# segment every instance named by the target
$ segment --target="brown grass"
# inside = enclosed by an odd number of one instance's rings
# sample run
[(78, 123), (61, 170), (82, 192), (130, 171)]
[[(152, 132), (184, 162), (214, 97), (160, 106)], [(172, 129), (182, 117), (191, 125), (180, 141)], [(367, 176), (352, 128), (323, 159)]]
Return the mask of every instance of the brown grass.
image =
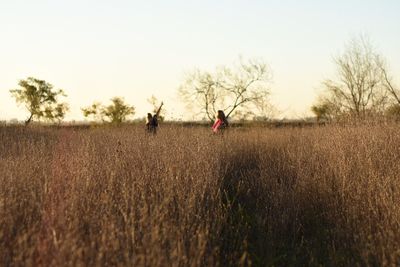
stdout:
[(400, 263), (400, 125), (331, 126), (302, 129), (233, 129), (222, 136), (210, 136), (208, 129), (169, 126), (160, 130), (157, 136), (146, 136), (142, 127), (98, 128), (93, 129), (0, 127), (0, 265), (5, 266), (280, 266), (318, 265), (337, 266), (394, 266)]

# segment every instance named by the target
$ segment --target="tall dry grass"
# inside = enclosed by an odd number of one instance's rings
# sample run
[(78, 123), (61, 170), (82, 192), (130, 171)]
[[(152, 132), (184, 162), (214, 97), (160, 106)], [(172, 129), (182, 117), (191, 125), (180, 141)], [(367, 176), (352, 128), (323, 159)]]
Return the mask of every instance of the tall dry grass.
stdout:
[(333, 126), (298, 129), (233, 129), (222, 136), (210, 136), (208, 129), (172, 127), (162, 128), (157, 136), (147, 136), (141, 127), (100, 128), (90, 129), (1, 127), (0, 135), (0, 264), (4, 266), (282, 266), (355, 266), (394, 266), (400, 264), (400, 126), (392, 124), (383, 125)]

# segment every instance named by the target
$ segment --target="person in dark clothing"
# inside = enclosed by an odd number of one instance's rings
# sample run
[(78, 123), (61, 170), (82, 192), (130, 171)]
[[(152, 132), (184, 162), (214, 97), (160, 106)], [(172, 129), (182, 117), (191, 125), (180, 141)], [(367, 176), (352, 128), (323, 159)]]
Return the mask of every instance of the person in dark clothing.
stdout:
[(146, 125), (146, 129), (148, 133), (156, 134), (157, 133), (158, 121), (158, 117), (160, 113), (161, 109), (163, 105), (163, 101), (155, 114), (153, 115), (150, 113), (147, 114)]

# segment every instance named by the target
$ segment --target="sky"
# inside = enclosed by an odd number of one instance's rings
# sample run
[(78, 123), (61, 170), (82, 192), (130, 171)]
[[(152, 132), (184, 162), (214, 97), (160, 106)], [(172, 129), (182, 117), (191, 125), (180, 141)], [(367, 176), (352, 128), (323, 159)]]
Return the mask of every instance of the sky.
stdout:
[(212, 71), (216, 66), (233, 64), (239, 57), (264, 59), (273, 71), (273, 82), (271, 86), (271, 101), (279, 111), (279, 117), (298, 118), (310, 115), (309, 110), (321, 88), (322, 80), (335, 76), (335, 67), (331, 59), (342, 51), (346, 42), (356, 35), (367, 34), (379, 52), (386, 57), (392, 73), (400, 80), (400, 1), (396, 0), (304, 0), (300, 1), (290, 0), (204, 0), (200, 1), (184, 0), (154, 1), (114, 0), (0, 0), (0, 120), (11, 119), (25, 119), (27, 114), (23, 107), (17, 107), (8, 90), (18, 87), (18, 81), (31, 76), (45, 80), (67, 92), (70, 110), (66, 120), (82, 120), (81, 107), (89, 105), (95, 101), (106, 103), (114, 96), (122, 96), (129, 103), (136, 107), (136, 117), (143, 117), (152, 109), (145, 99), (153, 95), (164, 101), (170, 119), (188, 119), (176, 92), (184, 79), (184, 74), (196, 68)]

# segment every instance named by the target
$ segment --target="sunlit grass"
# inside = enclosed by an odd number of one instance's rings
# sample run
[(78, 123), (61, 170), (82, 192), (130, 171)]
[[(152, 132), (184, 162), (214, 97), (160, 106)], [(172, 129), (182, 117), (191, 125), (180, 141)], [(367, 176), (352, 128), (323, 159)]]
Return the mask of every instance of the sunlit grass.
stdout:
[(162, 128), (156, 136), (147, 136), (143, 127), (130, 127), (82, 129), (68, 127), (56, 129), (42, 128), (0, 127), (0, 265), (51, 266), (123, 265), (128, 266), (179, 266), (276, 265), (387, 266), (399, 264), (400, 256), (400, 145), (399, 125), (390, 125), (335, 126), (289, 129), (239, 128), (230, 130), (222, 136), (211, 136), (209, 129), (172, 126)]

